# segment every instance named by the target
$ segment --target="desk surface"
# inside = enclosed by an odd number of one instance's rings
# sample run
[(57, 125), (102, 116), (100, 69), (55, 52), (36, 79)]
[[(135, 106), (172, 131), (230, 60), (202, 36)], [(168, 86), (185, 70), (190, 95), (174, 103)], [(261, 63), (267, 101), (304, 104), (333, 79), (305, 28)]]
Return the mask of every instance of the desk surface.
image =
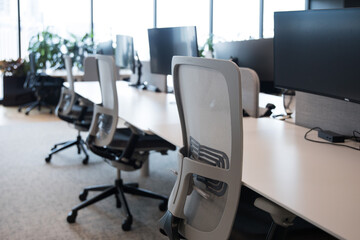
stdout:
[[(244, 118), (244, 146), (243, 169), (243, 183), (255, 191), (337, 237), (347, 239), (360, 239), (360, 205), (360, 187), (356, 185), (360, 183), (360, 152), (342, 147), (314, 143), (304, 140), (304, 135), (308, 129), (280, 121), (266, 118), (260, 119)], [(139, 128), (150, 131), (164, 138), (178, 146), (182, 145), (181, 131), (174, 94), (156, 93), (129, 88), (126, 83), (118, 82), (119, 116)], [(80, 82), (75, 84), (75, 90), (81, 95), (97, 103), (102, 102), (98, 82)], [(316, 138), (314, 133), (311, 137)]]

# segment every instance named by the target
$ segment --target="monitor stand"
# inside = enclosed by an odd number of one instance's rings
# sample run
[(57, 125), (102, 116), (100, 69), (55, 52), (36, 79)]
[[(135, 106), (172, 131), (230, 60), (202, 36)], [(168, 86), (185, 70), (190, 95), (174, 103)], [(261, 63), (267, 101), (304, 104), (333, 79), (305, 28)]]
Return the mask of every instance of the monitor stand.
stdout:
[(295, 98), (295, 91), (291, 90), (285, 90), (282, 95), (283, 99), (283, 104), (285, 111), (286, 114), (281, 114), (273, 116), (273, 118), (275, 118), (279, 120), (284, 120), (292, 118), (293, 111)]
[(145, 82), (141, 83), (142, 69), (142, 64), (137, 53), (136, 54), (137, 62), (136, 60), (137, 75), (137, 82), (134, 84), (129, 84), (129, 86), (135, 87), (139, 89), (151, 91), (156, 92), (161, 92), (161, 90), (155, 86), (147, 83), (148, 82)]
[(136, 60), (137, 76), (137, 82), (134, 84), (130, 84), (128, 85), (134, 87), (138, 88), (141, 88), (143, 84), (141, 82), (142, 68), (142, 64), (136, 51), (136, 56), (137, 60)]

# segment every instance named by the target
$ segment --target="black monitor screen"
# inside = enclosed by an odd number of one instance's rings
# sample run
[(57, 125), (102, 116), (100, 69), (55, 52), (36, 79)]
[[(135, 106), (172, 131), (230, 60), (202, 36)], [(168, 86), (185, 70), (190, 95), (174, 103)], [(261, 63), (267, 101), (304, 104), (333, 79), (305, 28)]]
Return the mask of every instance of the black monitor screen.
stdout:
[(245, 67), (253, 69), (259, 77), (260, 83), (260, 91), (268, 93), (280, 93), (279, 89), (274, 87), (273, 76), (273, 72), (274, 64), (273, 60), (274, 56), (273, 51), (273, 38), (267, 39), (261, 39), (241, 41), (223, 42), (215, 44), (214, 48), (215, 52), (215, 58), (228, 60), (231, 59), (240, 67)]
[(312, 11), (282, 12), (275, 13), (274, 38), (274, 61), (275, 85), (282, 88), (291, 89), (337, 98), (360, 103), (360, 9), (353, 8), (350, 9), (316, 10)]
[(117, 35), (116, 38), (116, 46), (115, 55), (116, 65), (122, 69), (129, 69), (135, 72), (135, 62), (134, 53), (133, 38), (129, 36)]
[(114, 55), (114, 50), (112, 45), (113, 43), (111, 39), (110, 41), (104, 42), (99, 43), (96, 48), (96, 52), (97, 54), (110, 55)]
[(189, 56), (198, 57), (198, 47), (197, 42), (196, 27), (192, 26), (193, 27), (184, 27), (164, 28), (160, 28), (148, 29), (149, 44), (150, 52), (150, 58), (151, 72), (154, 73), (169, 75), (171, 74), (171, 64), (173, 56)]

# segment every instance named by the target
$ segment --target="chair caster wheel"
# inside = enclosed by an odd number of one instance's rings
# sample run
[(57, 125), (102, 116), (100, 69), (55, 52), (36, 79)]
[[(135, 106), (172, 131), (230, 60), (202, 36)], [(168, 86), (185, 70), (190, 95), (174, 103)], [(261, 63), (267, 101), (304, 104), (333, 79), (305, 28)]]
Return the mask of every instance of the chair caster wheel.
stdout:
[(25, 112), (25, 115), (29, 115), (29, 112)]
[(21, 112), (21, 108), (20, 109), (19, 107), (18, 112)]
[(85, 165), (87, 165), (89, 160), (89, 158), (87, 155), (85, 159), (83, 159), (82, 163)]
[(49, 155), (49, 156), (45, 158), (46, 163), (49, 163), (51, 160), (51, 155)]
[(70, 223), (75, 223), (76, 217), (77, 217), (77, 213), (76, 211), (72, 211), (68, 214), (67, 218), (67, 222)]
[(79, 196), (80, 201), (85, 201), (87, 199), (88, 191), (86, 191), (84, 190)]
[(129, 231), (131, 229), (132, 221), (132, 216), (128, 216), (123, 222), (122, 227), (123, 231)]
[(162, 211), (162, 212), (167, 210), (168, 200), (164, 200), (160, 205), (159, 203), (159, 210)]

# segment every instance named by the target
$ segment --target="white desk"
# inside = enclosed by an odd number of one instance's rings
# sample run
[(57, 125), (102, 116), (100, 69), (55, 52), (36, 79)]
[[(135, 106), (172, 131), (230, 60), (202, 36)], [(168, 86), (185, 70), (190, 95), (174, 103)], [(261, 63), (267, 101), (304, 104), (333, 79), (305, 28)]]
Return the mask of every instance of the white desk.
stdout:
[[(243, 183), (255, 191), (337, 237), (345, 239), (360, 239), (360, 186), (360, 152), (346, 148), (308, 142), (303, 137), (307, 129), (293, 124), (271, 119), (262, 119), (244, 118), (244, 146), (243, 169)], [(182, 146), (181, 132), (175, 99), (172, 94), (156, 93), (138, 90), (134, 88), (130, 88), (123, 82), (118, 82), (119, 116), (139, 128), (150, 131), (164, 138), (178, 146)], [(75, 86), (75, 90), (81, 95), (97, 103), (101, 101), (99, 86), (97, 82), (84, 83), (79, 81)]]

